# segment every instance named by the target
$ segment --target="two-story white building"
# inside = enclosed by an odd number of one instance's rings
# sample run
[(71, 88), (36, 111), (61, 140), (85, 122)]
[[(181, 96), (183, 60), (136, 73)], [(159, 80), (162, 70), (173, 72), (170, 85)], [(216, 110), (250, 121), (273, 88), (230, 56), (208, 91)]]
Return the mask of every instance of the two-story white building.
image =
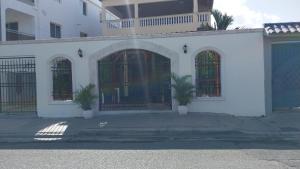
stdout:
[(34, 40), (54, 38), (63, 38), (91, 36), (97, 36), (101, 35), (100, 19), (102, 10), (100, 0), (0, 0), (1, 25), (0, 30), (1, 34), (0, 35), (2, 41), (25, 40)]
[[(45, 19), (32, 18), (27, 15), (20, 15), (28, 19), (23, 29), (21, 21), (17, 26), (7, 21), (17, 21), (19, 15), (12, 17), (5, 17), (7, 26), (2, 22), (2, 29), (20, 28), (17, 32), (25, 32), (39, 38), (35, 40), (6, 42), (0, 42), (0, 112), (36, 112), (41, 117), (80, 117), (82, 111), (73, 101), (75, 92), (82, 86), (93, 84), (97, 87), (94, 92), (98, 97), (93, 109), (95, 114), (112, 114), (158, 112), (176, 112), (178, 104), (174, 98), (174, 92), (171, 88), (170, 74), (175, 73), (181, 76), (186, 75), (192, 75), (192, 82), (196, 87), (193, 100), (188, 106), (190, 112), (203, 112), (224, 113), (245, 116), (259, 116), (290, 107), (296, 108), (300, 107), (297, 80), (288, 87), (283, 81), (288, 82), (299, 77), (300, 72), (298, 68), (300, 27), (299, 23), (267, 24), (265, 29), (249, 29), (218, 31), (206, 31), (202, 28), (211, 23), (211, 12), (213, 5), (213, 0), (102, 0), (102, 13), (93, 17), (89, 15), (93, 7), (83, 8), (81, 0), (75, 0), (79, 13), (73, 16), (67, 6), (67, 0), (58, 1), (50, 0), (53, 7), (59, 8), (60, 3), (66, 5), (63, 9), (52, 14), (42, 7), (44, 2), (40, 0), (32, 5), (21, 2), (15, 3), (42, 15)], [(82, 21), (87, 17), (95, 18), (96, 22), (89, 24)], [(21, 14), (8, 8), (4, 14)], [(48, 39), (51, 35), (74, 38)], [(101, 34), (97, 37), (80, 38), (80, 34), (90, 36)], [(282, 64), (288, 58), (294, 58), (289, 62)], [(63, 14), (68, 21), (60, 20)], [(34, 31), (27, 25), (34, 24)], [(85, 22), (93, 22), (91, 18)], [(294, 73), (291, 77), (290, 70)]]
[[(65, 37), (70, 37), (90, 29), (99, 29), (103, 36), (86, 38), (70, 38), (56, 39), (28, 41), (2, 42), (0, 46), (0, 78), (1, 112), (16, 112), (33, 111), (42, 117), (68, 117), (81, 116), (81, 109), (73, 102), (74, 94), (80, 87), (91, 83), (96, 85), (95, 93), (98, 98), (93, 108), (96, 114), (111, 113), (140, 112), (162, 112), (177, 111), (177, 102), (173, 99), (174, 92), (171, 88), (170, 74), (175, 73), (179, 75), (192, 75), (196, 90), (195, 97), (189, 107), (190, 112), (204, 112), (227, 113), (237, 115), (259, 116), (265, 114), (264, 71), (263, 29), (222, 31), (200, 31), (202, 27), (210, 23), (213, 0), (102, 0), (102, 6), (101, 19), (92, 25), (74, 25), (71, 30), (65, 32)], [(63, 21), (56, 20), (49, 14), (49, 18), (34, 30), (48, 30), (38, 34), (43, 37), (60, 32), (64, 34)], [(80, 14), (70, 18), (77, 21), (85, 17), (79, 7)], [(69, 12), (66, 12), (54, 14), (52, 16), (59, 16)], [(57, 26), (61, 25), (57, 32), (50, 29), (56, 30)], [(257, 65), (254, 70), (250, 63)], [(41, 13), (48, 13), (38, 8)], [(58, 7), (60, 2), (54, 2)], [(68, 2), (63, 0), (62, 4)], [(40, 5), (44, 1), (39, 1)]]

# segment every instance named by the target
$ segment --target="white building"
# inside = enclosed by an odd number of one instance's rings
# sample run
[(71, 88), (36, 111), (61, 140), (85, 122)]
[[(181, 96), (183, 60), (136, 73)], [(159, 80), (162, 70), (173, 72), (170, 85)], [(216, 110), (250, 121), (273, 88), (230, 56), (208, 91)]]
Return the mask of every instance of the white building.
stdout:
[[(174, 91), (170, 88), (171, 83), (170, 74), (175, 73), (181, 76), (186, 75), (192, 75), (192, 83), (197, 87), (192, 103), (188, 105), (190, 112), (203, 112), (224, 113), (243, 116), (260, 116), (280, 110), (288, 110), (300, 107), (298, 89), (297, 85), (300, 80), (296, 79), (300, 74), (298, 67), (300, 50), (300, 27), (298, 23), (291, 23), (275, 25), (270, 24), (264, 29), (254, 29), (219, 31), (203, 31), (205, 25), (210, 23), (210, 14), (214, 0), (125, 0), (103, 0), (103, 11), (101, 15), (101, 29), (104, 36), (83, 38), (71, 38), (6, 42), (0, 42), (0, 112), (36, 112), (41, 117), (80, 117), (82, 111), (77, 105), (73, 103), (75, 91), (89, 84), (95, 84), (96, 88), (94, 92), (98, 98), (93, 108), (94, 114), (110, 114), (160, 112), (176, 112), (178, 104), (174, 98)], [(289, 88), (285, 88), (282, 82), (292, 81), (296, 78), (294, 85)], [(288, 60), (293, 59), (281, 68), (282, 58)], [(273, 35), (269, 29), (279, 31)], [(272, 69), (279, 65), (279, 69)], [(273, 89), (276, 85), (278, 90)]]
[(98, 0), (0, 0), (1, 25), (0, 30), (1, 34), (0, 35), (2, 41), (23, 40), (58, 38), (65, 38), (85, 36), (97, 36), (101, 35), (100, 17), (101, 9), (101, 2)]

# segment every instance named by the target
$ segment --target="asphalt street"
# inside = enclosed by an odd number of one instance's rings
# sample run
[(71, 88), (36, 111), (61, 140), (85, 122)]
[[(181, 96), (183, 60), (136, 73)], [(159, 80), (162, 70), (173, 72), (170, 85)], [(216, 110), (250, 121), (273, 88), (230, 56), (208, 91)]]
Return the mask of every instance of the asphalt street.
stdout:
[(203, 169), (275, 169), (300, 168), (300, 145), (296, 142), (267, 141), (261, 142), (236, 142), (210, 141), (203, 142), (199, 141), (179, 142), (169, 142), (112, 143), (104, 142), (100, 143), (90, 142), (66, 143), (57, 142), (51, 143), (2, 143), (0, 146), (0, 169), (37, 169), (84, 168), (93, 169), (97, 168), (104, 169)]

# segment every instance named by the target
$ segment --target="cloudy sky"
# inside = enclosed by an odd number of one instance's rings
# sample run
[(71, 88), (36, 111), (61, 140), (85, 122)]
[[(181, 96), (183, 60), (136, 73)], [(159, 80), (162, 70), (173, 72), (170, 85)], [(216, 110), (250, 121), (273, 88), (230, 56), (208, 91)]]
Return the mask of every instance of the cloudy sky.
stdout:
[(263, 23), (278, 22), (287, 22), (296, 21), (300, 22), (300, 0), (215, 0), (214, 7), (215, 8), (234, 16), (235, 22), (231, 27), (233, 28), (237, 27), (252, 28), (258, 28), (262, 27)]

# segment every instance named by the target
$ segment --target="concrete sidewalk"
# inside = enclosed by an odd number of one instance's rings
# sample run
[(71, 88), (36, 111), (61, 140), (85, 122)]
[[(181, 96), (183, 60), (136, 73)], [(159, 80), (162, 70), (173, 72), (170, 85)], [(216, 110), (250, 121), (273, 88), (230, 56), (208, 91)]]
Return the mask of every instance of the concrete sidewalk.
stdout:
[(0, 115), (0, 142), (21, 142), (44, 141), (132, 141), (147, 140), (188, 139), (243, 139), (248, 140), (251, 138), (255, 139), (264, 138), (264, 139), (281, 137), (287, 139), (299, 138), (300, 128), (299, 119), (300, 121), (300, 114), (294, 113), (283, 114), (278, 113), (267, 117), (237, 117), (223, 114), (203, 113), (191, 113), (186, 116), (180, 116), (174, 113), (154, 113), (152, 114), (107, 115), (96, 117), (89, 120), (85, 120), (81, 118), (57, 119), (49, 119), (39, 118), (30, 115), (26, 116), (14, 115)]

